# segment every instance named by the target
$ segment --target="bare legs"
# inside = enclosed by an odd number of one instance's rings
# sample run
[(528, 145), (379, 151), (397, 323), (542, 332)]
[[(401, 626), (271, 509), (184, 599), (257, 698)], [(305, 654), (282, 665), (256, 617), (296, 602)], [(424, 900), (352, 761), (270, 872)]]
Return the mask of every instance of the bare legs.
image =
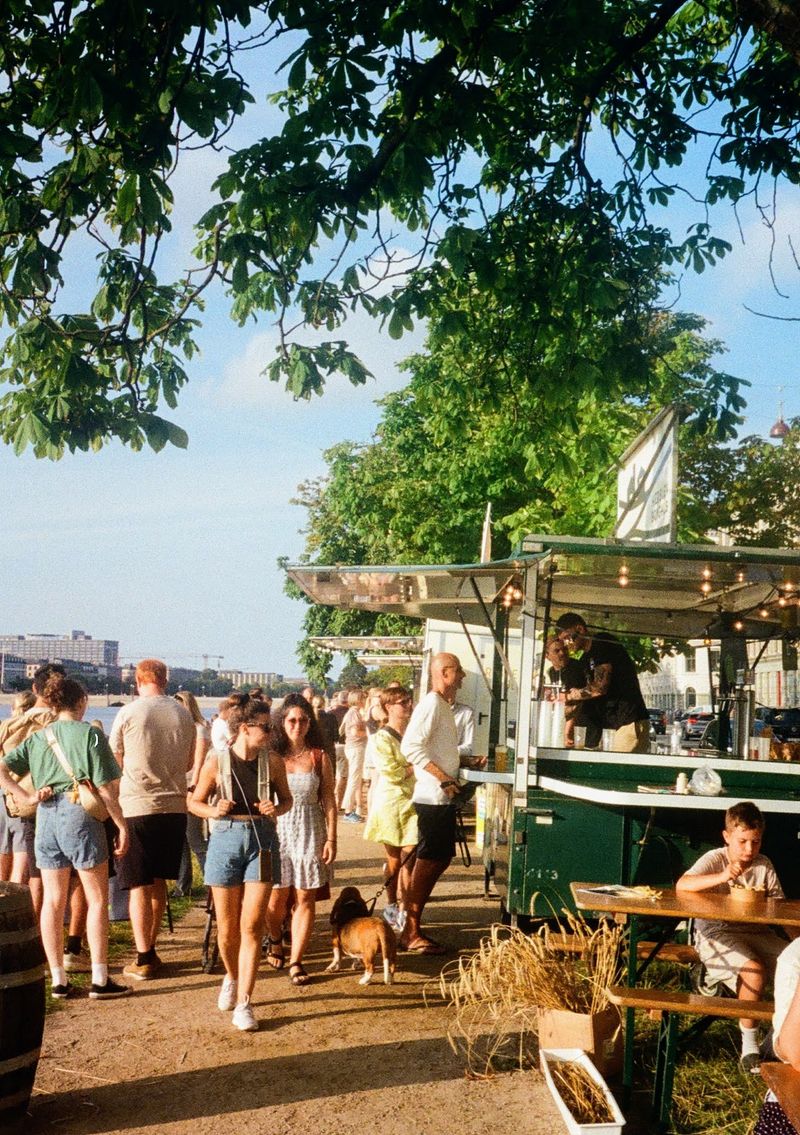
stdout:
[[(46, 956), (55, 984), (63, 984), (63, 933), (64, 917), (69, 890), (71, 868), (44, 869), (42, 873), (43, 901), (40, 922), (41, 933)], [(92, 964), (106, 964), (108, 948), (108, 863), (104, 862), (92, 868), (78, 871), (88, 904), (86, 929)]]
[(241, 1005), (251, 997), (257, 976), (268, 901), (273, 886), (268, 883), (249, 882), (238, 886), (212, 888), (218, 931), (218, 944), (227, 976), (238, 984), (238, 1001)]
[(155, 879), (152, 884), (133, 888), (129, 892), (129, 908), (131, 925), (136, 949), (139, 954), (145, 954), (154, 949), (166, 906), (166, 882), (161, 879)]
[[(302, 966), (302, 960), (313, 930), (315, 912), (316, 890), (307, 890), (295, 888), (296, 899), (291, 922), (292, 939), (289, 975), (295, 984), (305, 984), (308, 979)], [(280, 936), (283, 922), (287, 914), (290, 894), (290, 888), (273, 888), (268, 910), (269, 936), (275, 939)], [(296, 971), (293, 976), (292, 969)]]
[(413, 869), (411, 859), (413, 845), (400, 847), (384, 844), (386, 857), (385, 876), (387, 880), (386, 887), (387, 897), (390, 903), (399, 903), (401, 907), (405, 908), (407, 904), (407, 899), (410, 888)]
[(401, 939), (401, 946), (412, 950), (427, 945), (434, 947), (426, 952), (436, 952), (435, 944), (422, 934), (420, 926), (422, 913), (436, 883), (452, 860), (441, 860), (421, 859), (417, 857), (414, 862), (409, 889), (406, 900), (407, 923)]

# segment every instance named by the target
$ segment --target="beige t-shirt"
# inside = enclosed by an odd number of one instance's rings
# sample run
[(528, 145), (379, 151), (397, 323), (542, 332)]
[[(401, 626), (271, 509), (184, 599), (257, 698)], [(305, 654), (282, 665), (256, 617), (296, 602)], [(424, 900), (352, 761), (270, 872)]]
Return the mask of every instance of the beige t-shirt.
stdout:
[(195, 723), (187, 710), (173, 698), (165, 695), (141, 697), (121, 708), (115, 719), (110, 736), (111, 748), (122, 767), (119, 797), (123, 815), (127, 817), (157, 814), (186, 812), (186, 772), (192, 765), (196, 735)]
[[(765, 856), (759, 853), (736, 881), (741, 885), (745, 885), (764, 890), (766, 897), (782, 899), (784, 895), (772, 862)], [(694, 924), (695, 939), (713, 940), (721, 933), (762, 933), (762, 928), (746, 924), (703, 919), (695, 919)], [(702, 855), (686, 873), (688, 875), (718, 874), (725, 870), (729, 861), (726, 847), (713, 849)], [(725, 881), (703, 891), (704, 894), (730, 894), (730, 884)]]

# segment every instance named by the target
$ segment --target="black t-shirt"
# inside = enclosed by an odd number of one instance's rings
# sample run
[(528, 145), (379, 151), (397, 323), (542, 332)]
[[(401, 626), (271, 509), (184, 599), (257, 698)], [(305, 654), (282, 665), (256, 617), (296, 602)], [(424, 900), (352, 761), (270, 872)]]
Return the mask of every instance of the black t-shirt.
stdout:
[(563, 669), (559, 669), (554, 666), (549, 667), (549, 677), (552, 684), (560, 683), (565, 690), (582, 688), (587, 682), (587, 672), (580, 659), (570, 658)]
[(648, 715), (633, 662), (623, 645), (611, 635), (602, 632), (592, 637), (591, 647), (581, 658), (591, 683), (596, 668), (605, 663), (611, 664), (610, 684), (607, 694), (600, 698), (592, 699), (589, 704), (594, 703), (601, 712), (603, 727), (616, 729), (633, 722), (647, 719)]
[(246, 760), (239, 758), (231, 749), (230, 753), (231, 767), (232, 795), (234, 803), (234, 808), (231, 814), (239, 816), (255, 815), (257, 811), (256, 804), (258, 797), (258, 759)]
[[(597, 704), (601, 699), (591, 699), (573, 704), (575, 724), (587, 727), (586, 744), (590, 748), (599, 745), (603, 726), (601, 707)], [(549, 669), (549, 676), (552, 683), (560, 682), (565, 691), (584, 688), (587, 684), (589, 672), (584, 663), (585, 655), (580, 658), (570, 658), (565, 667), (560, 670), (552, 665)]]

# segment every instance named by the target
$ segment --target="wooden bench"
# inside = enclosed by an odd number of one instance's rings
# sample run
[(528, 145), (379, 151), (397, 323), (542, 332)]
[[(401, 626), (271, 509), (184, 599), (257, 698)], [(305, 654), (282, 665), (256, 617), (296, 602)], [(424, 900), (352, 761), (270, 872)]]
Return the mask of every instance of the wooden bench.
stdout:
[[(647, 1011), (658, 1010), (663, 1014), (659, 1026), (653, 1100), (653, 1109), (660, 1129), (666, 1130), (669, 1126), (675, 1063), (679, 1041), (685, 1046), (686, 1042), (701, 1032), (713, 1018), (741, 1019), (750, 1018), (762, 1021), (771, 1021), (775, 1005), (770, 1001), (745, 1001), (731, 997), (707, 996), (693, 992), (636, 987), (612, 986), (607, 991), (610, 1002), (629, 1011), (627, 1024), (629, 1029), (633, 1029), (633, 1010)], [(678, 1019), (683, 1013), (699, 1019), (679, 1036), (677, 1025)]]
[(657, 1010), (667, 1013), (738, 1019), (745, 1017), (770, 1022), (774, 1011), (773, 1001), (746, 1001), (724, 996), (706, 996), (698, 993), (675, 990), (663, 990), (655, 988), (630, 988), (623, 986), (613, 986), (608, 989), (609, 1000), (614, 1004), (632, 1009)]
[[(685, 965), (693, 965), (699, 963), (700, 959), (695, 949), (690, 945), (668, 942), (662, 945), (656, 954), (657, 960)], [(547, 932), (545, 940), (548, 946), (556, 952), (577, 953), (581, 952), (584, 947), (579, 934)], [(638, 941), (636, 950), (637, 960), (649, 959), (657, 947), (657, 943), (650, 941)]]
[(766, 1062), (761, 1065), (761, 1075), (768, 1087), (772, 1090), (786, 1115), (795, 1128), (800, 1132), (800, 1073), (788, 1064), (771, 1062)]

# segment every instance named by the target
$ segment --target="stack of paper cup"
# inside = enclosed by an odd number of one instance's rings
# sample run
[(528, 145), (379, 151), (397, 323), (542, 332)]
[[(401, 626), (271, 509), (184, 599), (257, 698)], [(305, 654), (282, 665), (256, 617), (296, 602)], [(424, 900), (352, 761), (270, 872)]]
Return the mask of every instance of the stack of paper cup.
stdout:
[(551, 747), (556, 748), (563, 748), (564, 744), (565, 714), (565, 701), (559, 700), (553, 703), (553, 711), (551, 733)]
[(537, 745), (540, 747), (550, 747), (551, 742), (554, 702), (547, 700), (539, 700), (538, 705), (537, 730)]

